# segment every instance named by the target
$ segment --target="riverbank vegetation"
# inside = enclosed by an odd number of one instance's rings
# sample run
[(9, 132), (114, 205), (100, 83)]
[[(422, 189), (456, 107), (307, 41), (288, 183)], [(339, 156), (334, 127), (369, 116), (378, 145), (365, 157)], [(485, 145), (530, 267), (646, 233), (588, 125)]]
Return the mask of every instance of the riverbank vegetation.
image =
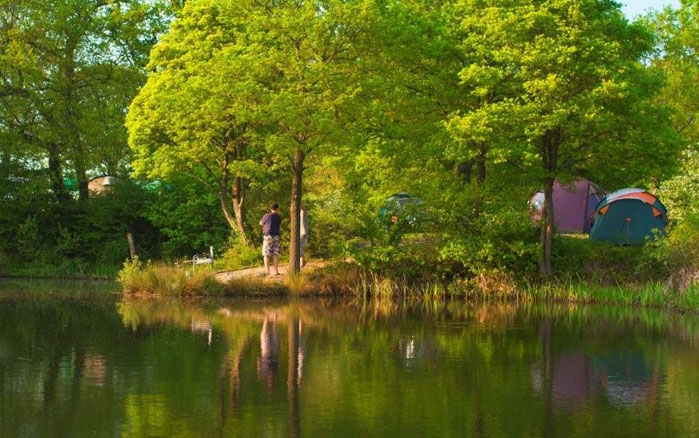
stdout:
[(419, 282), (379, 274), (360, 268), (356, 264), (338, 263), (308, 274), (297, 274), (281, 280), (271, 280), (264, 277), (247, 277), (225, 280), (217, 279), (214, 271), (204, 268), (194, 269), (135, 261), (126, 263), (118, 278), (126, 296), (191, 298), (246, 297), (270, 298), (283, 296), (391, 300), (461, 301), (466, 300), (497, 303), (510, 302), (531, 302), (585, 304), (617, 304), (648, 308), (663, 308), (692, 313), (699, 311), (699, 288), (694, 282), (682, 289), (675, 289), (673, 285), (643, 277), (644, 281), (630, 281), (624, 278), (606, 282), (589, 278), (573, 277), (544, 283), (519, 279), (501, 272), (489, 272), (466, 279), (453, 279), (447, 282), (432, 278)]
[[(260, 218), (273, 200), (282, 204), (284, 248), (293, 273), (298, 272), (299, 206), (304, 203), (310, 219), (309, 255), (335, 261), (334, 267), (275, 286), (274, 293), (347, 293), (391, 296), (405, 292), (437, 296), (578, 297), (583, 301), (617, 301), (685, 308), (695, 301), (699, 272), (699, 125), (697, 118), (699, 67), (695, 30), (699, 8), (695, 0), (629, 20), (615, 3), (600, 0), (510, 1), (481, 0), (299, 1), (262, 2), (219, 0), (97, 2), (68, 0), (57, 3), (0, 1), (0, 275), (114, 277), (125, 259), (131, 259), (119, 276), (127, 290), (173, 295), (262, 293), (268, 286), (216, 284), (206, 272), (178, 270), (172, 265), (214, 248), (216, 269), (231, 270), (259, 263)], [(636, 248), (591, 242), (585, 235), (556, 235), (552, 192), (555, 181), (568, 182), (587, 177), (607, 191), (636, 186), (653, 192), (669, 208), (667, 234)], [(537, 190), (544, 194), (540, 220), (533, 221), (528, 201)], [(397, 192), (415, 201), (398, 208), (386, 200)]]

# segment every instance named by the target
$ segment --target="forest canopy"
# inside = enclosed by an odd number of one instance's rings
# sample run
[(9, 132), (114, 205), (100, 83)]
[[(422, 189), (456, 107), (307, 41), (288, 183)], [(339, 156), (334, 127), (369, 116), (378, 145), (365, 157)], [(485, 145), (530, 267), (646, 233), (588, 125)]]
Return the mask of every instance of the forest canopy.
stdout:
[[(272, 201), (281, 203), (284, 235), (292, 270), (298, 270), (300, 209), (303, 203), (311, 218), (310, 252), (315, 256), (349, 258), (369, 270), (405, 277), (469, 278), (490, 272), (544, 279), (570, 271), (580, 243), (556, 237), (552, 190), (556, 181), (591, 180), (608, 192), (628, 187), (647, 189), (668, 202), (670, 226), (666, 243), (645, 249), (637, 266), (651, 259), (667, 267), (680, 242), (699, 241), (695, 198), (697, 181), (699, 55), (697, 49), (699, 2), (692, 0), (631, 20), (610, 0), (443, 0), (428, 2), (417, 0), (198, 0), (176, 1), (120, 0), (0, 0), (0, 264), (5, 272), (111, 272), (129, 257), (128, 232), (142, 258), (174, 260), (213, 248), (229, 268), (256, 262), (261, 238), (259, 219)], [(387, 199), (400, 192), (419, 200), (400, 212), (391, 212)], [(543, 191), (543, 209), (538, 222), (531, 219), (529, 199), (536, 191)], [(103, 175), (112, 177), (108, 190), (90, 190), (90, 181)]]

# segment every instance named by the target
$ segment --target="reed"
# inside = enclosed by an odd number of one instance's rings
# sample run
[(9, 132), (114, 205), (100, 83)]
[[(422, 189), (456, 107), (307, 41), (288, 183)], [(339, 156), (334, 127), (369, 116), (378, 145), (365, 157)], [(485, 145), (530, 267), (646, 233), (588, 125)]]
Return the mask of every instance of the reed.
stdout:
[(600, 303), (653, 308), (668, 308), (682, 311), (699, 312), (699, 285), (694, 283), (682, 290), (670, 289), (667, 284), (650, 281), (638, 284), (600, 284), (578, 279), (540, 283), (527, 282), (517, 283), (512, 276), (499, 272), (484, 272), (469, 279), (453, 279), (448, 282), (433, 281), (414, 284), (403, 278), (394, 278), (373, 273), (350, 264), (340, 264), (309, 273), (303, 273), (288, 277), (284, 283), (253, 277), (234, 279), (224, 283), (217, 281), (211, 271), (205, 268), (193, 270), (161, 264), (143, 263), (136, 259), (132, 262), (127, 262), (118, 276), (126, 294), (134, 294), (182, 297), (193, 296), (222, 296), (226, 297), (263, 296), (345, 296), (364, 299), (389, 300), (399, 298), (442, 300), (470, 300), (482, 302), (533, 302)]
[(596, 303), (631, 306), (650, 308), (665, 308), (682, 311), (699, 312), (699, 286), (694, 284), (683, 290), (672, 290), (667, 288), (665, 284), (651, 281), (638, 285), (603, 285), (579, 281), (569, 281), (560, 283), (540, 284), (528, 284), (524, 286), (522, 293), (523, 297), (530, 300), (553, 302), (588, 303)]
[(288, 289), (284, 284), (267, 282), (262, 279), (252, 278), (233, 279), (226, 282), (219, 282), (214, 276), (214, 272), (205, 267), (193, 269), (162, 264), (143, 263), (137, 259), (126, 262), (118, 278), (126, 295), (146, 295), (184, 297), (191, 296), (220, 296), (225, 297), (248, 296), (280, 296), (288, 293)]

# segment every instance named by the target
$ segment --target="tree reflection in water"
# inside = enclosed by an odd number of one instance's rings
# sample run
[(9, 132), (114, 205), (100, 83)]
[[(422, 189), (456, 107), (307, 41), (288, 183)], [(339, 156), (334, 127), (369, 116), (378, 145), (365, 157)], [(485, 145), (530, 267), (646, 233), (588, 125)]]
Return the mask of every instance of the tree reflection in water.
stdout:
[(10, 300), (0, 305), (0, 435), (5, 436), (58, 436), (111, 435), (116, 430), (120, 436), (307, 436), (350, 435), (587, 436), (592, 435), (697, 436), (699, 423), (693, 413), (699, 404), (698, 333), (696, 319), (672, 314), (597, 307), (484, 306), (445, 302), (219, 301), (188, 302), (133, 300), (111, 305), (83, 302)]

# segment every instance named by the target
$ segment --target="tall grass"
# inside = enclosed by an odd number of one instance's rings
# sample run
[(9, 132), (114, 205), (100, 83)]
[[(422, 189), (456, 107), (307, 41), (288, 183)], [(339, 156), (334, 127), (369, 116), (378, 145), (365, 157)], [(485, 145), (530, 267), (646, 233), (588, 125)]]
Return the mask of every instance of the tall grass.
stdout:
[(510, 301), (529, 302), (604, 303), (653, 308), (667, 308), (684, 311), (699, 312), (699, 284), (695, 283), (683, 290), (673, 290), (661, 282), (648, 281), (640, 284), (618, 284), (608, 285), (577, 279), (547, 283), (518, 282), (511, 276), (498, 271), (484, 272), (469, 279), (453, 279), (448, 282), (436, 281), (412, 284), (404, 279), (381, 276), (350, 265), (340, 265), (313, 273), (310, 279), (306, 279), (303, 288), (308, 295), (308, 289), (317, 294), (345, 295), (365, 299), (369, 298), (384, 299), (403, 297), (442, 300), (463, 299), (484, 302), (506, 302)]
[(54, 264), (43, 261), (39, 261), (27, 263), (20, 265), (9, 263), (0, 263), (0, 276), (34, 279), (56, 279), (60, 280), (77, 279), (112, 280), (116, 278), (119, 271), (119, 265), (100, 264), (96, 265), (73, 260), (66, 260), (59, 264)]
[(172, 296), (197, 295), (212, 288), (214, 280), (210, 272), (203, 269), (196, 269), (188, 270), (184, 268), (170, 266), (163, 264), (143, 263), (137, 257), (132, 261), (127, 261), (118, 276), (118, 280), (122, 285), (126, 293)]
[(145, 263), (136, 260), (126, 263), (118, 276), (126, 294), (140, 294), (183, 297), (192, 296), (281, 296), (289, 295), (306, 296), (346, 296), (363, 299), (390, 300), (398, 298), (411, 298), (449, 301), (456, 299), (486, 302), (534, 302), (602, 303), (644, 307), (669, 308), (684, 311), (699, 312), (699, 287), (696, 283), (682, 291), (671, 291), (663, 283), (650, 281), (640, 285), (608, 285), (579, 280), (545, 283), (530, 283), (518, 284), (511, 276), (496, 272), (485, 272), (470, 279), (455, 279), (448, 282), (437, 281), (412, 284), (404, 279), (398, 279), (379, 275), (349, 264), (336, 265), (307, 274), (303, 273), (288, 277), (285, 283), (255, 278), (234, 279), (224, 283), (217, 281), (212, 271), (206, 268), (192, 270), (160, 264)]
[(581, 303), (597, 303), (656, 308), (666, 308), (683, 311), (699, 312), (699, 287), (695, 284), (684, 290), (676, 291), (667, 289), (663, 283), (650, 281), (639, 286), (620, 285), (603, 285), (585, 282), (569, 282), (545, 284), (528, 284), (522, 289), (522, 294), (526, 299), (540, 301), (570, 302)]
[(260, 279), (253, 278), (233, 279), (222, 283), (216, 279), (213, 272), (207, 267), (190, 268), (170, 266), (162, 263), (144, 263), (136, 258), (132, 261), (127, 261), (118, 275), (118, 280), (121, 284), (125, 294), (136, 295), (147, 295), (181, 297), (196, 296), (263, 296), (284, 295), (289, 291), (284, 284), (266, 282)]

